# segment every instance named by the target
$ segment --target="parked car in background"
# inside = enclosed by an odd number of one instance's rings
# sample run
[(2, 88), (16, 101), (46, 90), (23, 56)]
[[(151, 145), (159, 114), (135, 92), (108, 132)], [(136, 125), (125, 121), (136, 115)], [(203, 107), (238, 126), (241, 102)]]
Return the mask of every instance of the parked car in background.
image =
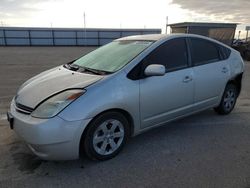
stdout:
[(248, 61), (250, 61), (250, 41), (249, 41), (238, 39), (239, 40), (234, 40), (233, 45), (232, 43), (232, 48), (233, 48), (238, 51), (239, 51), (242, 57), (243, 58)]
[(209, 38), (191, 34), (153, 35), (131, 36), (116, 40), (72, 62), (44, 72), (30, 79), (21, 86), (12, 101), (8, 118), (11, 127), (26, 142), (33, 153), (45, 160), (64, 160), (75, 159), (82, 155), (87, 155), (90, 159), (106, 160), (115, 156), (119, 153), (130, 136), (134, 136), (152, 128), (163, 125), (169, 122), (212, 107), (220, 114), (228, 114), (232, 111), (241, 90), (241, 82), (244, 69), (244, 64), (239, 52), (219, 42)]

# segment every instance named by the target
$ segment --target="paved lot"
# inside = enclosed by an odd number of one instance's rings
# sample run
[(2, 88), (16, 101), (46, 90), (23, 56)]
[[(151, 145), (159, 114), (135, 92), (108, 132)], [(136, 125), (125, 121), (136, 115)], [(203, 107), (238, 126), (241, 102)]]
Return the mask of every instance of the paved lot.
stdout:
[(40, 160), (32, 154), (25, 145), (8, 126), (4, 114), (8, 107), (10, 101), (20, 84), (30, 77), (42, 71), (54, 66), (65, 63), (93, 49), (80, 47), (59, 47), (55, 48), (39, 47), (8, 47), (0, 48), (0, 158), (0, 187), (115, 187), (210, 187), (241, 187), (245, 188), (250, 187), (250, 74), (250, 62), (246, 62), (246, 71), (243, 86), (243, 90), (233, 113), (227, 116), (220, 116), (209, 110), (155, 129), (131, 139), (120, 155), (111, 160), (103, 162), (93, 162), (86, 159), (62, 162), (48, 162)]

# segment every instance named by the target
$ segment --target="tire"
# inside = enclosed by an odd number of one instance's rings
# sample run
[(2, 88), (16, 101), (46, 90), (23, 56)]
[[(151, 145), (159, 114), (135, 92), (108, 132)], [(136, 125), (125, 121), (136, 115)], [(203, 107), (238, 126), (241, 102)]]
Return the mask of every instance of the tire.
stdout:
[(238, 95), (237, 87), (233, 84), (228, 84), (225, 89), (220, 103), (218, 107), (214, 108), (214, 109), (218, 114), (222, 115), (226, 115), (230, 113), (233, 109), (236, 103), (236, 102)]
[(117, 112), (106, 112), (96, 117), (89, 125), (83, 138), (83, 144), (81, 144), (81, 148), (89, 159), (96, 160), (106, 160), (110, 159), (114, 157), (121, 151), (128, 139), (129, 135), (129, 122), (121, 113)]

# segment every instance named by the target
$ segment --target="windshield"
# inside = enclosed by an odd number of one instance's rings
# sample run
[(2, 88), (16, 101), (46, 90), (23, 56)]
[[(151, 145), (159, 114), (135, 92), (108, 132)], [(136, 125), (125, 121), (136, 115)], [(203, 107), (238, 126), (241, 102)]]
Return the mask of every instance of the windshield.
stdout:
[(75, 61), (73, 64), (77, 65), (81, 67), (97, 70), (108, 72), (115, 72), (123, 67), (154, 42), (148, 41), (115, 41), (110, 43), (91, 52)]

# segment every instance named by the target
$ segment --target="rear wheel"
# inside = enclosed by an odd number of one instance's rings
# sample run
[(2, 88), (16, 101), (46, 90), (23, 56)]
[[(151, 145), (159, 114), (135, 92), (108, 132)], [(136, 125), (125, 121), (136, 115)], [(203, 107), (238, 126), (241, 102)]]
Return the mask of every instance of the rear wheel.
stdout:
[(101, 160), (106, 160), (112, 158), (118, 154), (121, 150), (126, 142), (128, 138), (129, 132), (129, 124), (127, 120), (121, 113), (115, 112), (108, 112), (103, 114), (102, 114), (93, 120), (90, 124), (85, 135), (84, 141), (83, 145), (85, 153), (90, 159)]
[(233, 109), (236, 103), (237, 98), (238, 94), (238, 92), (236, 86), (233, 84), (228, 84), (226, 87), (224, 92), (219, 106), (215, 108), (214, 108), (217, 113), (224, 115), (229, 114)]

